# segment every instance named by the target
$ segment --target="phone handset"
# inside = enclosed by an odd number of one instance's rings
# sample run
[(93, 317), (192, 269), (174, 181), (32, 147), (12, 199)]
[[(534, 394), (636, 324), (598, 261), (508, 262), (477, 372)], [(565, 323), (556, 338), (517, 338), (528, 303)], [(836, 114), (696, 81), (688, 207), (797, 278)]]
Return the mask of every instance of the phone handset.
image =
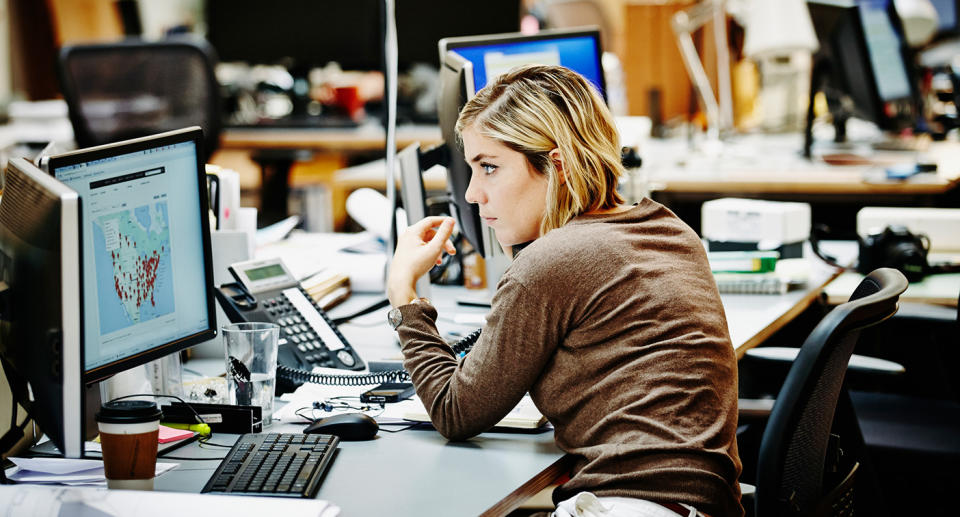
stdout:
[[(410, 379), (409, 373), (402, 369), (376, 372), (365, 375), (344, 375), (326, 374), (278, 365), (278, 377), (297, 384), (308, 382), (325, 385), (348, 386), (357, 386), (388, 383), (389, 382), (402, 382)], [(482, 329), (476, 329), (456, 342), (451, 347), (454, 354), (458, 359), (464, 357), (472, 348), (480, 337)]]

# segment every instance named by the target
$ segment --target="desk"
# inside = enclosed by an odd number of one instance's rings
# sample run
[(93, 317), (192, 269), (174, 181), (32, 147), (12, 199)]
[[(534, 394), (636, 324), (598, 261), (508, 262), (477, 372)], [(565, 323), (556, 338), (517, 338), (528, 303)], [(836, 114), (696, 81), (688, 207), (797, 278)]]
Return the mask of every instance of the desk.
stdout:
[[(260, 149), (301, 149), (322, 152), (337, 152), (384, 151), (386, 141), (386, 131), (377, 121), (371, 121), (354, 128), (227, 128), (221, 134), (221, 148), (253, 150)], [(439, 127), (430, 125), (402, 125), (397, 127), (397, 146), (401, 148), (418, 141), (425, 145), (432, 145), (442, 141)]]
[[(573, 461), (555, 446), (552, 432), (534, 434), (512, 433), (486, 433), (465, 442), (451, 443), (434, 431), (413, 429), (393, 434), (381, 432), (376, 440), (343, 444), (317, 496), (343, 507), (344, 515), (380, 515), (388, 507), (390, 515), (505, 515), (569, 470)], [(821, 286), (834, 276), (836, 270), (814, 261), (807, 288), (780, 295), (723, 295), (722, 299), (738, 357), (773, 333), (812, 303), (819, 294)], [(395, 335), (386, 324), (385, 308), (341, 325), (341, 330), (365, 360), (396, 359), (400, 357)], [(477, 325), (457, 323), (453, 315), (483, 315), (487, 309), (457, 306), (454, 300), (465, 291), (460, 287), (432, 286), (430, 296), (439, 311), (438, 328), (443, 333), (472, 330)], [(217, 466), (216, 462), (187, 461), (179, 468), (157, 479), (157, 489), (198, 492)], [(332, 317), (344, 316), (364, 307), (379, 297), (375, 295), (356, 295), (330, 312)], [(224, 452), (192, 446), (176, 451), (175, 456), (220, 457)], [(277, 424), (270, 431), (300, 432), (302, 426)], [(216, 439), (215, 443), (230, 443), (229, 436)]]
[(835, 230), (840, 229), (844, 238), (853, 238), (856, 212), (861, 206), (927, 206), (950, 205), (960, 192), (960, 142), (933, 142), (927, 151), (920, 153), (875, 151), (873, 155), (878, 162), (889, 164), (915, 161), (920, 155), (938, 164), (938, 172), (915, 175), (903, 181), (887, 180), (883, 165), (838, 166), (803, 159), (799, 154), (802, 144), (802, 134), (747, 135), (736, 138), (726, 144), (718, 157), (692, 152), (688, 143), (682, 140), (650, 140), (643, 154), (644, 166), (634, 173), (632, 193), (634, 198), (646, 194), (671, 208), (696, 230), (700, 229), (700, 205), (703, 201), (723, 197), (742, 197), (809, 202), (814, 203), (813, 221), (827, 223)]

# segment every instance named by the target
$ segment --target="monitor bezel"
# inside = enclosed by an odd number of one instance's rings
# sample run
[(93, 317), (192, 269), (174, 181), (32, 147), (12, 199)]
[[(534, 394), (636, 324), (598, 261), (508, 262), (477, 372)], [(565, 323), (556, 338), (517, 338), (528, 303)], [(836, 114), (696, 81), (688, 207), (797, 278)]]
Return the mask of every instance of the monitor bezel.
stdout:
[[(197, 181), (199, 192), (200, 214), (209, 214), (209, 202), (205, 187), (206, 183), (205, 166), (203, 162), (203, 133), (201, 127), (194, 126), (186, 128), (129, 140), (83, 149), (48, 157), (43, 162), (48, 173), (56, 178), (55, 171), (59, 168), (164, 146), (189, 142), (193, 142), (195, 146)], [(87, 384), (103, 380), (115, 374), (182, 350), (211, 339), (217, 335), (217, 324), (213, 288), (212, 248), (209, 221), (208, 217), (201, 217), (201, 233), (204, 259), (205, 291), (207, 306), (208, 325), (206, 329), (154, 347), (145, 351), (87, 370), (85, 358), (85, 346), (81, 346), (81, 364), (83, 368), (83, 382)]]
[[(83, 360), (82, 356), (83, 308), (81, 303), (82, 247), (79, 234), (82, 219), (81, 206), (82, 201), (76, 191), (58, 180), (45, 174), (42, 170), (23, 158), (11, 158), (7, 164), (7, 169), (23, 176), (58, 200), (59, 231), (58, 239), (60, 299), (56, 301), (60, 308), (59, 323), (61, 333), (58, 350), (44, 346), (33, 358), (38, 359), (44, 355), (60, 358), (54, 366), (59, 372), (58, 401), (44, 400), (36, 391), (28, 393), (31, 400), (23, 401), (23, 406), (34, 420), (41, 424), (43, 430), (66, 458), (80, 458), (84, 456), (83, 441), (83, 424), (84, 406), (82, 383)], [(42, 403), (59, 403), (58, 407), (52, 408), (53, 421), (48, 420), (46, 415), (38, 416), (36, 406)], [(26, 371), (17, 371), (27, 383), (37, 380), (29, 378)], [(12, 364), (15, 370), (22, 368), (29, 371), (30, 365)], [(11, 384), (11, 395), (16, 399), (16, 392)], [(23, 240), (14, 236), (19, 241)]]
[[(438, 41), (438, 46), (441, 64), (443, 65), (447, 51), (455, 51), (459, 48), (492, 45), (499, 45), (515, 43), (583, 37), (590, 37), (595, 41), (596, 61), (600, 66), (599, 74), (600, 88), (600, 94), (606, 103), (607, 99), (607, 86), (602, 63), (602, 56), (603, 52), (600, 34), (600, 28), (596, 26), (585, 26), (572, 29), (554, 29), (542, 30), (535, 34), (509, 33), (445, 38)], [(469, 95), (473, 96), (475, 92), (469, 92)]]

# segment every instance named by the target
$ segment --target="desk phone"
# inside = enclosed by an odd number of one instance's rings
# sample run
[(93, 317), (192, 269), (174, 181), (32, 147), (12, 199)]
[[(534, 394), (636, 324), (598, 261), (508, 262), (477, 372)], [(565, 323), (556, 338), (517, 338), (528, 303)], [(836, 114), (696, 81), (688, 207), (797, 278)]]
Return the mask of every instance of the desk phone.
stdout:
[(303, 288), (279, 258), (264, 260), (253, 260), (233, 264), (227, 269), (238, 282), (221, 285), (216, 291), (216, 295), (231, 322), (270, 322), (280, 325), (280, 336), (278, 350), (278, 366), (310, 372), (315, 367), (337, 368), (351, 370), (364, 370), (366, 365), (333, 322)]

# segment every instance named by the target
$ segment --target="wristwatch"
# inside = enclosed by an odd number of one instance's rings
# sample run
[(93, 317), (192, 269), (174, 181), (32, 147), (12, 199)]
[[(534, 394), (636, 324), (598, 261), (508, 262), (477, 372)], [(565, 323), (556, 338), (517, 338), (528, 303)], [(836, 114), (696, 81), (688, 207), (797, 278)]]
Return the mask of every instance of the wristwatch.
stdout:
[[(403, 320), (402, 314), (398, 306), (397, 308), (393, 308), (389, 311), (387, 316), (388, 322), (392, 327), (395, 331), (399, 326)], [(416, 298), (409, 303), (430, 303), (428, 299), (424, 298)]]

